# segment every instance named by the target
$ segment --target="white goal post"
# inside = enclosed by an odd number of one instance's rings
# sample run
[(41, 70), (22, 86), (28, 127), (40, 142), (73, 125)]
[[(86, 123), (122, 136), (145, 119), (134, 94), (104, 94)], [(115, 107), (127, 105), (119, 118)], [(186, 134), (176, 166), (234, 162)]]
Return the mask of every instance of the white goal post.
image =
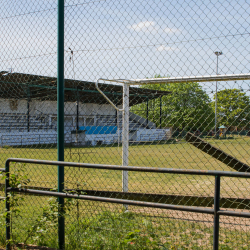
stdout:
[[(95, 84), (97, 89), (112, 106), (118, 111), (123, 112), (122, 135), (122, 166), (128, 166), (129, 164), (129, 121), (129, 86), (132, 85), (155, 84), (179, 83), (196, 82), (204, 82), (233, 81), (246, 80), (250, 80), (250, 73), (245, 74), (239, 74), (217, 75), (196, 76), (174, 77), (153, 78), (139, 79), (111, 79), (99, 78)], [(106, 81), (119, 83), (123, 84), (123, 106), (120, 110), (100, 89), (98, 85), (100, 81)], [(128, 192), (128, 171), (123, 171), (122, 178), (122, 188), (123, 192)], [(128, 205), (124, 205), (126, 209)]]

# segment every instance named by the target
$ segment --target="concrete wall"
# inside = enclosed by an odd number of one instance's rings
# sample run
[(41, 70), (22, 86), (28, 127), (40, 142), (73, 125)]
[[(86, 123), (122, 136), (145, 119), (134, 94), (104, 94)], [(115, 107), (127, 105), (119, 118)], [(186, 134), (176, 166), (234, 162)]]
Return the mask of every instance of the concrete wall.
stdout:
[[(80, 102), (79, 109), (79, 115), (115, 115), (116, 113), (115, 109), (111, 105), (107, 104), (101, 105), (90, 103), (85, 104)], [(27, 112), (27, 100), (22, 100), (8, 99), (10, 100), (0, 98), (0, 113), (8, 113), (12, 114), (25, 113)], [(46, 114), (57, 115), (57, 101), (44, 101), (32, 100), (30, 103), (30, 113), (33, 115)], [(65, 111), (65, 115), (76, 115), (76, 106), (75, 102), (67, 102), (64, 109)]]
[(0, 113), (26, 113), (27, 111), (27, 102), (24, 100), (13, 100), (15, 99), (8, 100), (0, 98)]
[(168, 129), (139, 129), (137, 132), (137, 136), (136, 141), (151, 141), (166, 140), (171, 138), (170, 132), (170, 128)]
[(22, 146), (26, 145), (43, 144), (53, 144), (57, 143), (57, 133), (52, 131), (48, 132), (44, 132), (40, 131), (42, 132), (18, 132), (4, 133), (0, 133), (0, 145), (1, 147), (6, 146), (14, 146), (18, 145)]
[[(57, 131), (50, 131), (46, 132), (41, 130), (34, 132), (12, 132), (0, 133), (0, 147), (5, 146), (25, 145), (44, 144), (57, 144)], [(130, 141), (139, 142), (144, 142), (164, 140), (170, 139), (167, 135), (170, 129), (140, 129), (134, 133), (134, 136), (130, 138)], [(84, 135), (84, 140), (78, 144), (84, 145), (85, 144), (94, 146), (102, 142), (102, 144), (110, 144), (120, 142), (122, 142), (122, 131), (120, 130), (115, 134), (100, 134)], [(75, 143), (76, 140), (74, 135), (71, 134), (71, 130), (65, 133), (65, 143)]]

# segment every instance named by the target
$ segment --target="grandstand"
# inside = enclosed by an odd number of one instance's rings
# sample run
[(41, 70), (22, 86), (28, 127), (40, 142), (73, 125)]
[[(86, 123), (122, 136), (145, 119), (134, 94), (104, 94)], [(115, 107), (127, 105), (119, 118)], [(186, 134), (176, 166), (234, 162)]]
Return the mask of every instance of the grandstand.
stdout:
[[(18, 145), (41, 144), (56, 143), (57, 125), (57, 78), (51, 77), (1, 71), (0, 77), (0, 146), (9, 145)], [(79, 131), (85, 131), (84, 141), (80, 144), (94, 145), (103, 143), (108, 144), (120, 141), (122, 130), (122, 113), (115, 110), (97, 90), (94, 83), (80, 80), (65, 79), (65, 120), (64, 124), (65, 128), (65, 143), (77, 143)], [(130, 132), (130, 140), (134, 141), (161, 140), (165, 138), (167, 133), (169, 133), (169, 129), (157, 129), (154, 123), (150, 122), (148, 117), (144, 118), (130, 112), (129, 128)], [(134, 87), (130, 87), (129, 97), (131, 106), (138, 104), (167, 95), (169, 92)], [(116, 106), (122, 106), (122, 86), (113, 84), (100, 84), (100, 88)], [(108, 129), (112, 127), (115, 128), (113, 132)], [(106, 132), (100, 132), (106, 129)]]

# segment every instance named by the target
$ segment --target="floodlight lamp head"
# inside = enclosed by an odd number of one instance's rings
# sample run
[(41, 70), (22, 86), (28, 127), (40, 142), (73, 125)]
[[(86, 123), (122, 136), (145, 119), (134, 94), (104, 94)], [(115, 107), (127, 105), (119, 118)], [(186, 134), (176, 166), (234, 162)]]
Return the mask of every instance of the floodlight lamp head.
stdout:
[(218, 51), (214, 52), (216, 56), (219, 56), (223, 54), (221, 51)]

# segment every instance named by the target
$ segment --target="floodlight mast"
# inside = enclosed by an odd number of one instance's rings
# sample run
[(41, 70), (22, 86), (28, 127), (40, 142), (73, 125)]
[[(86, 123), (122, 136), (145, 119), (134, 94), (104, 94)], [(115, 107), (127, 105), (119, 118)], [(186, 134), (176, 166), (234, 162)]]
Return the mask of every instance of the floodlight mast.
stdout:
[[(216, 81), (216, 85), (215, 98), (215, 139), (217, 136), (217, 93), (218, 85), (218, 81)], [(218, 75), (218, 57), (223, 54), (221, 51), (217, 51), (213, 53), (217, 56), (216, 71), (216, 75)]]

